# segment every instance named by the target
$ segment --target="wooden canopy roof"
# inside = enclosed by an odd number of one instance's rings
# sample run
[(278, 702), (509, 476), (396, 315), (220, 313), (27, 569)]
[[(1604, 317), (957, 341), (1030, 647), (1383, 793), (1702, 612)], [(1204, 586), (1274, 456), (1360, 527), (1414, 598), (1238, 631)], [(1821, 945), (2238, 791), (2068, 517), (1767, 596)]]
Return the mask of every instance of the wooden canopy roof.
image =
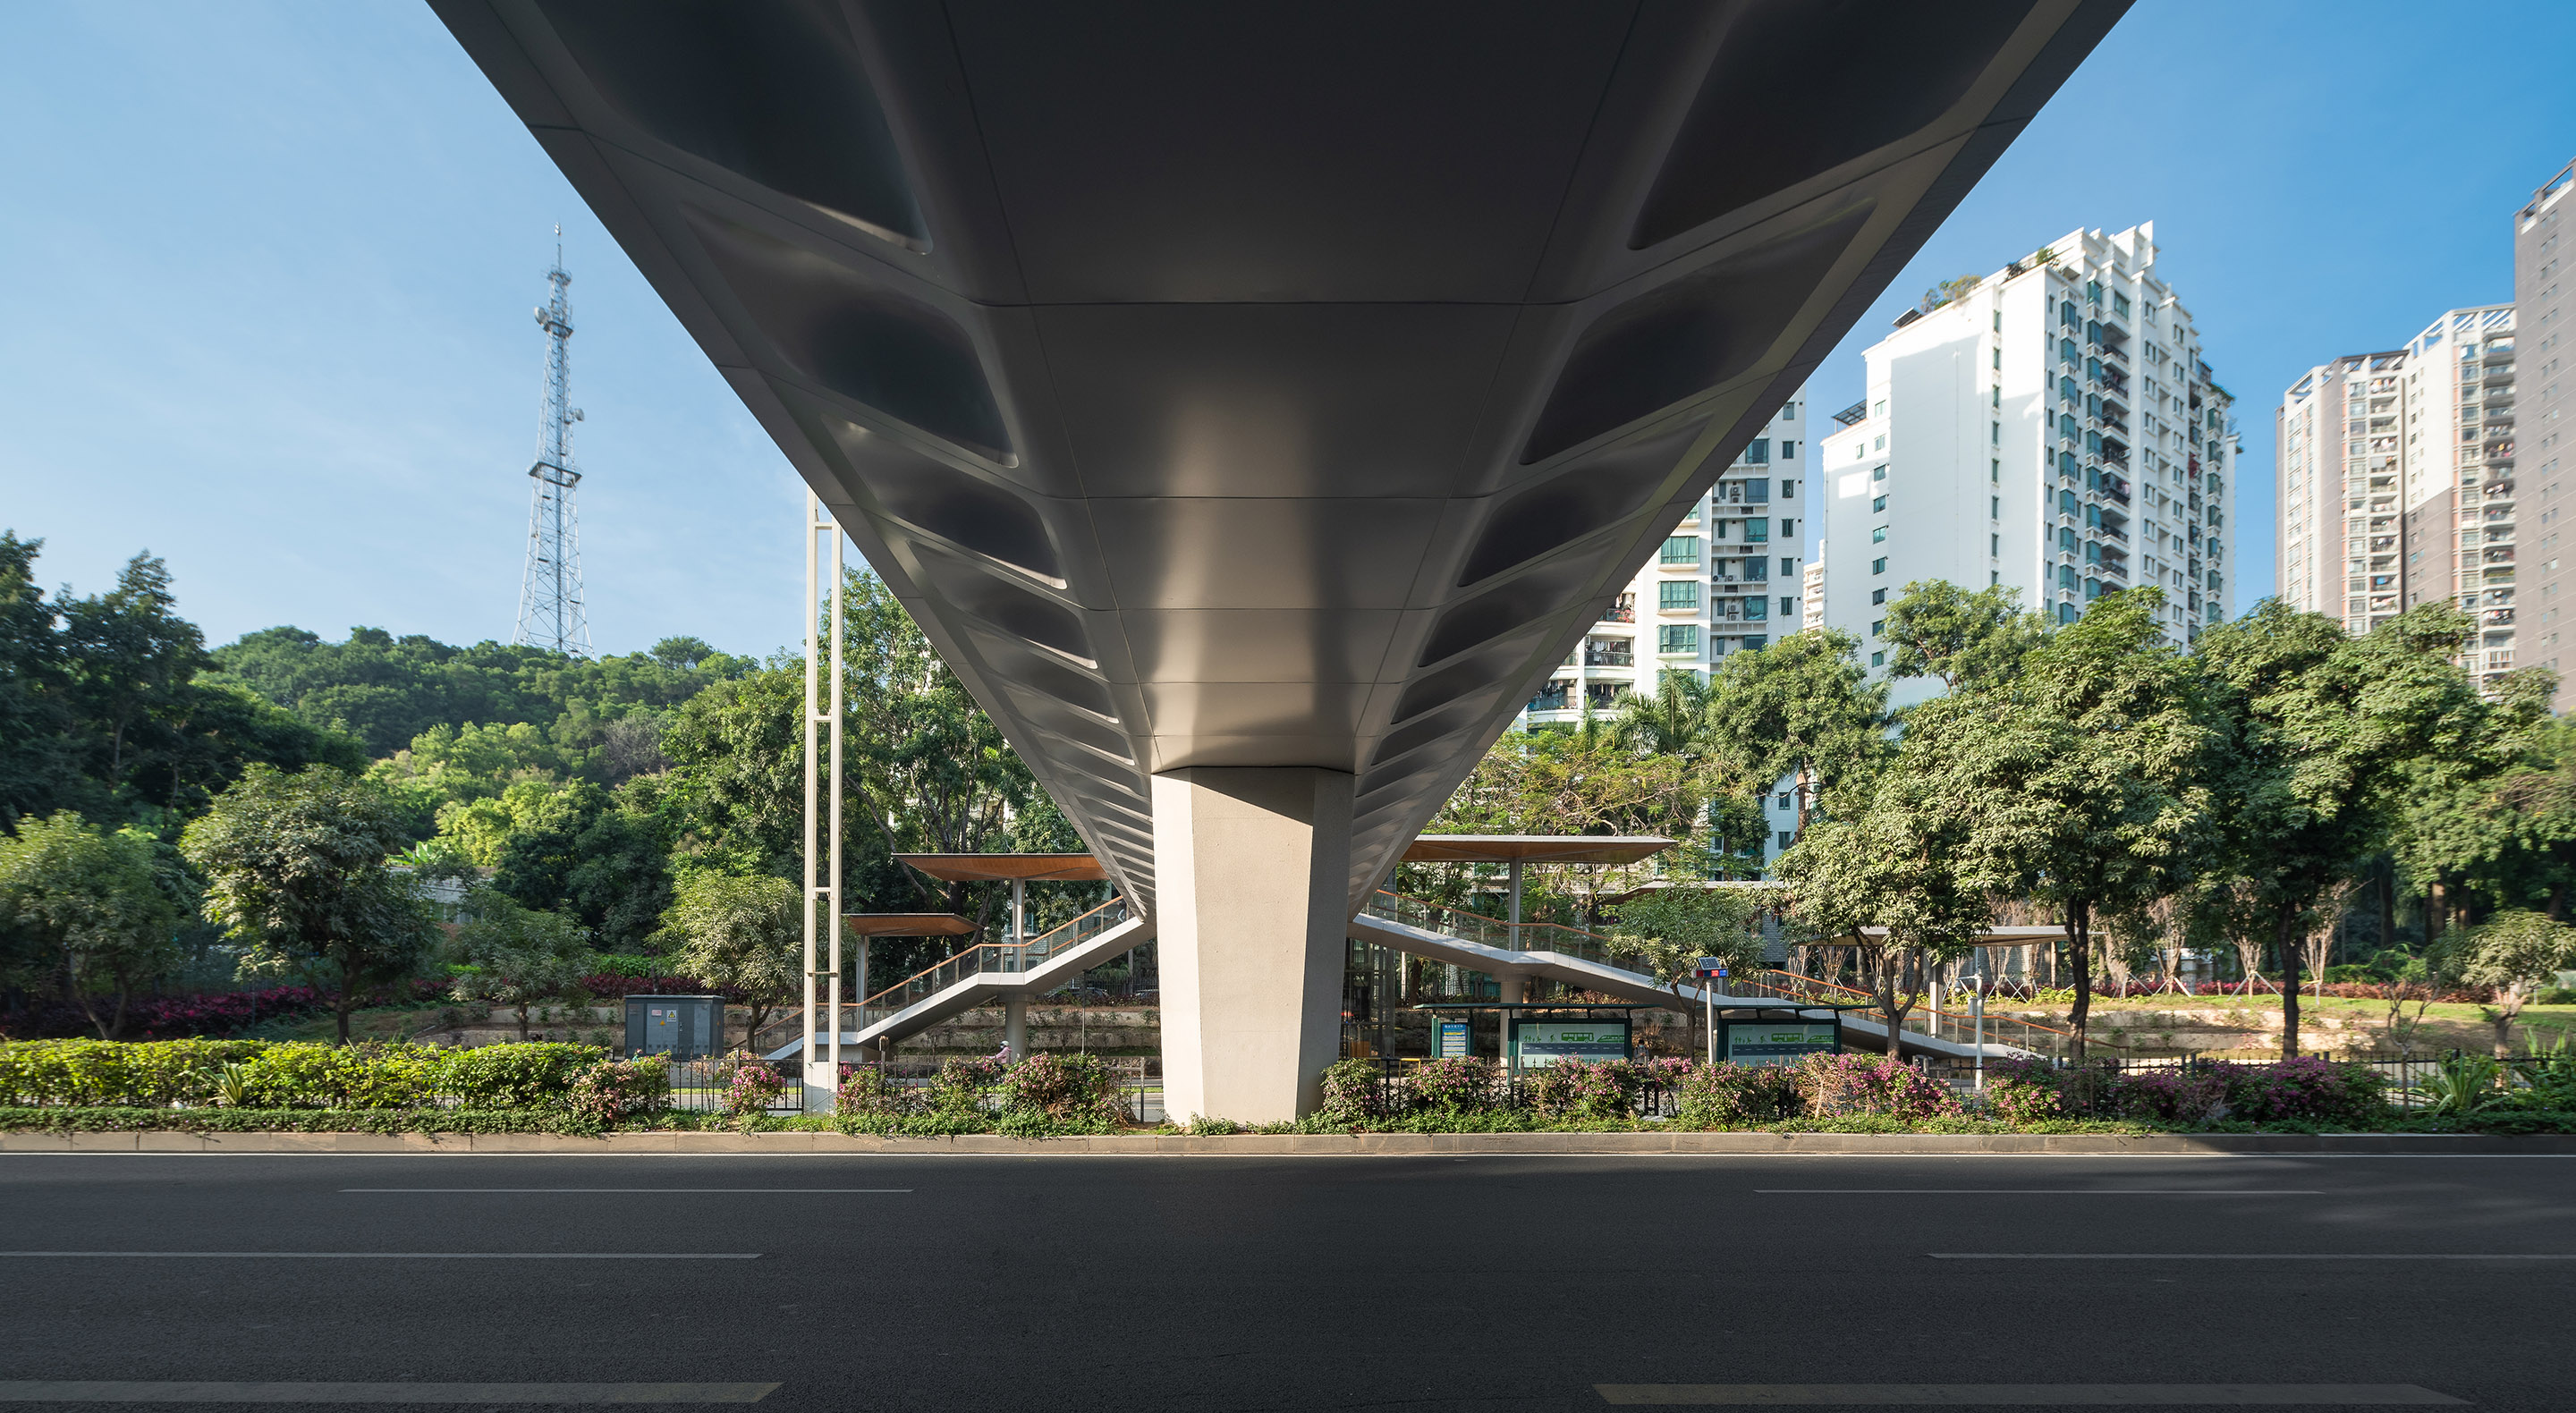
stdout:
[(970, 853), (966, 854), (896, 854), (898, 860), (927, 875), (945, 881), (1103, 881), (1110, 877), (1093, 854)]
[(1489, 863), (1513, 861), (1586, 864), (1631, 864), (1676, 844), (1675, 839), (1651, 836), (1422, 835), (1409, 846), (1402, 857), (1408, 862), (1452, 862)]
[(842, 915), (844, 932), (869, 936), (952, 936), (972, 933), (976, 926), (968, 919), (955, 913), (864, 913)]

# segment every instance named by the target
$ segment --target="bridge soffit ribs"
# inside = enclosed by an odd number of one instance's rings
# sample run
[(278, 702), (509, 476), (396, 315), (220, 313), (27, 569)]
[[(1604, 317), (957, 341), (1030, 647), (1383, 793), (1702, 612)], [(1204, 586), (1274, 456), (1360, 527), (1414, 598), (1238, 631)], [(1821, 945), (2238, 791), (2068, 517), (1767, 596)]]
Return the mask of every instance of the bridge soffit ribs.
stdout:
[[(1189, 766), (1312, 766), (1354, 774), (1353, 908), (1655, 547), (2125, 9), (2125, 0), (1761, 0), (1720, 8), (1541, 4), (1507, 25), (1471, 5), (1078, 8), (697, 0), (638, 11), (611, 0), (432, 0), (432, 4), (1079, 827), (1121, 889), (1153, 906), (1152, 774)], [(1783, 73), (1840, 75), (1831, 106), (1765, 100)]]

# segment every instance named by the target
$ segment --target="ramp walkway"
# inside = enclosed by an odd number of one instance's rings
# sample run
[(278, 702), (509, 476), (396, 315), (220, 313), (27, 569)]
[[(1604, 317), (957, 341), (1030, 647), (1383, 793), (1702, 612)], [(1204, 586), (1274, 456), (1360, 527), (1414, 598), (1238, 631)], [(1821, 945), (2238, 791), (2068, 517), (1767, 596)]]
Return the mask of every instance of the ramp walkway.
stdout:
[[(1888, 1028), (1885, 1012), (1863, 990), (1776, 968), (1730, 980), (1729, 990), (1715, 991), (1684, 981), (1664, 985), (1614, 937), (1551, 922), (1511, 922), (1380, 889), (1350, 922), (1350, 936), (1435, 961), (1501, 977), (1541, 978), (1636, 1004), (1682, 1010), (1804, 1002), (1856, 1003), (1868, 1008), (1838, 1013), (1846, 1043), (1857, 1049), (1883, 1050)], [(970, 947), (864, 1000), (839, 1006), (840, 1043), (845, 1051), (907, 1038), (950, 1016), (1014, 994), (1033, 997), (1056, 989), (1154, 937), (1153, 919), (1136, 914), (1123, 895), (1024, 943), (988, 943)], [(1963, 1011), (1915, 1007), (1899, 1033), (1900, 1052), (1961, 1059), (1979, 1056), (1975, 1019)], [(2063, 1030), (2015, 1017), (1984, 1016), (1982, 1054), (1987, 1058), (2064, 1052), (2071, 1037)], [(784, 1061), (802, 1057), (793, 1019), (766, 1032), (764, 1041), (784, 1039), (767, 1057)]]
[[(1859, 1049), (1884, 1049), (1888, 1018), (1867, 992), (1776, 968), (1730, 980), (1728, 991), (1706, 990), (1685, 980), (1668, 986), (1640, 967), (1635, 957), (1616, 938), (1560, 924), (1506, 921), (1380, 889), (1352, 923), (1352, 936), (1441, 962), (1501, 976), (1541, 977), (1626, 1001), (1681, 1010), (1805, 1001), (1864, 1005), (1868, 1008), (1839, 1014), (1845, 1043)], [(1966, 1013), (1915, 1006), (1898, 1035), (1900, 1052), (1963, 1059), (1978, 1056), (1974, 1018)], [(2060, 1052), (2071, 1037), (2061, 1029), (1991, 1014), (1983, 1019), (1985, 1058)]]

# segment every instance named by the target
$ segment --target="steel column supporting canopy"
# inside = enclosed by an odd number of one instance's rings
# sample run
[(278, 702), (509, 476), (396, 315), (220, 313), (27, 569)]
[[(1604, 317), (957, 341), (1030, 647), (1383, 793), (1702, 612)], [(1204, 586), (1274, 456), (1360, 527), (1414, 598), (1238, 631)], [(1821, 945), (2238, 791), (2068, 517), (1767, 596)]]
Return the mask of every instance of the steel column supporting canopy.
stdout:
[(1354, 906), (1638, 567), (2114, 22), (2127, 0), (1663, 0), (1041, 4), (883, 0), (431, 0), (436, 11), (629, 253), (1134, 897), (1154, 899), (1150, 774), (1191, 766), (1317, 766), (1357, 776), (1350, 886)]

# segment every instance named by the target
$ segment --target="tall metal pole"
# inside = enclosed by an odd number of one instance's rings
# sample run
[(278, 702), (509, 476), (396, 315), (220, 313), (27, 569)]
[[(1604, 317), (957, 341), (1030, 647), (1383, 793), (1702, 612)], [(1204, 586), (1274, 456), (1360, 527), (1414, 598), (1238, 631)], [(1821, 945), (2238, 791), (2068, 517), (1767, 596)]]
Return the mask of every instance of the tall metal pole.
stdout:
[(818, 685), (819, 655), (817, 609), (819, 597), (816, 523), (820, 515), (819, 500), (809, 492), (801, 515), (805, 568), (803, 608), (804, 666), (801, 749), (803, 784), (802, 844), (803, 1036), (801, 1063), (807, 1108), (812, 1107), (816, 1060), (814, 1039), (817, 1025), (817, 934), (815, 908), (818, 891), (818, 800), (821, 763), (818, 757)]
[[(802, 1053), (805, 1111), (831, 1112), (838, 1092), (843, 1010), (839, 987), (842, 968), (843, 778), (844, 541), (837, 525), (809, 492), (804, 514), (806, 578), (803, 758), (804, 766), (803, 906), (804, 1034)], [(830, 536), (831, 592), (824, 594), (818, 581), (822, 566), (818, 536)], [(818, 617), (829, 603), (828, 663), (824, 658), (825, 640)], [(816, 1039), (817, 1022), (830, 1027), (818, 1058)], [(828, 817), (829, 847), (817, 838)], [(821, 679), (827, 670), (831, 681), (827, 697)], [(817, 927), (816, 907), (823, 909), (823, 922)]]

